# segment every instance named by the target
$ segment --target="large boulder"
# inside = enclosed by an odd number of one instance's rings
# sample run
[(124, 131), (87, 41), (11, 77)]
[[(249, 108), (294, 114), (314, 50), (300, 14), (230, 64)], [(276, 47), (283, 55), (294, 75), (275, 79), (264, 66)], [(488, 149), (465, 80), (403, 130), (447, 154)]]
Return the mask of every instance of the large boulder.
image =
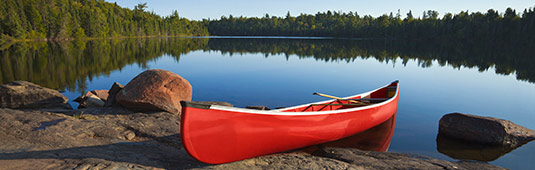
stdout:
[(515, 148), (535, 139), (535, 131), (529, 129), (516, 124), (510, 121), (496, 118), (479, 116), (460, 113), (445, 114), (440, 120), (439, 125), (439, 134), (449, 137), (482, 144), (507, 146)]
[(47, 109), (51, 108), (66, 109), (72, 109), (70, 105), (67, 102), (68, 98), (60, 93), (56, 90), (51, 89), (47, 88), (25, 81), (15, 81), (10, 83), (6, 84), (0, 86), (0, 108), (25, 109)]
[(165, 70), (155, 69), (151, 70), (148, 70), (141, 73), (132, 80), (116, 95), (116, 99), (119, 104), (124, 107), (132, 110), (145, 111), (165, 111), (176, 114), (180, 114), (181, 108), (180, 101), (191, 101), (192, 97), (192, 88), (190, 84), (187, 80), (176, 74)]

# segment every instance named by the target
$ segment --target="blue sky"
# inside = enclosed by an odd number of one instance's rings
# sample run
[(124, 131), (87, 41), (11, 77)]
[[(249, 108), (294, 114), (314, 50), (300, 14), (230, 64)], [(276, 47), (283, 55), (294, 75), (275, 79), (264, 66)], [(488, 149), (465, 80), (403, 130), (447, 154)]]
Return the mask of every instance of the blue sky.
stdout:
[(429, 10), (435, 10), (439, 12), (441, 16), (447, 12), (456, 13), (463, 11), (475, 12), (476, 11), (485, 12), (489, 9), (494, 9), (503, 12), (508, 6), (520, 12), (527, 8), (531, 8), (535, 6), (535, 0), (443, 0), (439, 1), (435, 0), (339, 0), (241, 0), (138, 0), (105, 0), (109, 2), (114, 2), (123, 7), (132, 8), (139, 3), (146, 2), (148, 6), (148, 10), (163, 16), (170, 15), (173, 10), (178, 10), (180, 16), (190, 19), (198, 20), (211, 18), (215, 19), (231, 14), (235, 16), (259, 17), (268, 14), (276, 16), (285, 16), (288, 11), (294, 16), (304, 13), (309, 14), (314, 14), (318, 12), (324, 12), (328, 10), (334, 11), (351, 12), (358, 12), (359, 15), (371, 15), (375, 17), (392, 12), (396, 14), (399, 9), (403, 18), (410, 9), (414, 16), (421, 16), (424, 11)]

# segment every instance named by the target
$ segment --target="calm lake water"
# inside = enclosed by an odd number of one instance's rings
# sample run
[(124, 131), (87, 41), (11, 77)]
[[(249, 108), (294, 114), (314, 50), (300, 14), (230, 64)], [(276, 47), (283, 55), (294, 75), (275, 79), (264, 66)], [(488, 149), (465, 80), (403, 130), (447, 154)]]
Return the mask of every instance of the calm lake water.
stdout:
[[(399, 79), (401, 91), (395, 130), (389, 151), (420, 154), (440, 159), (455, 160), (437, 151), (438, 120), (446, 113), (459, 112), (506, 119), (531, 129), (535, 129), (535, 69), (531, 68), (535, 60), (533, 49), (508, 49), (458, 45), (454, 47), (434, 46), (430, 44), (399, 44), (391, 42), (317, 38), (270, 38), (217, 37), (213, 38), (166, 38), (78, 41), (58, 43), (43, 42), (21, 43), (0, 47), (0, 84), (16, 80), (27, 80), (51, 88), (62, 90), (69, 99), (74, 99), (87, 90), (109, 89), (114, 81), (125, 85), (134, 77), (146, 69), (166, 69), (187, 78), (193, 87), (193, 101), (225, 101), (240, 107), (251, 105), (264, 105), (272, 108), (296, 105), (325, 99), (311, 94), (317, 92), (340, 96), (348, 96), (368, 91)], [(512, 169), (530, 169), (535, 158), (535, 142), (531, 142), (504, 155), (489, 163)], [(76, 107), (77, 103), (69, 102)]]

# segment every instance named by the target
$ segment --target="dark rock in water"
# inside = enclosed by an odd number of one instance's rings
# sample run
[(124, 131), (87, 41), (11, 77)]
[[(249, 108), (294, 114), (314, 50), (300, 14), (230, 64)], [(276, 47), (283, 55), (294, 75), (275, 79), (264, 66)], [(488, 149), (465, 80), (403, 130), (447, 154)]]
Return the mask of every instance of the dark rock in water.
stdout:
[(500, 145), (515, 148), (535, 139), (535, 131), (526, 128), (513, 123), (513, 122), (506, 120), (489, 117), (485, 117), (466, 114), (458, 113), (445, 114), (440, 120), (439, 127), (439, 134), (446, 136), (476, 143), (491, 145)]
[(196, 101), (193, 103), (196, 103), (208, 105), (215, 105), (226, 106), (233, 107), (233, 105), (227, 102), (213, 101)]
[(265, 106), (246, 106), (245, 108), (251, 109), (262, 110), (271, 110), (271, 109)]
[(475, 143), (467, 142), (466, 141), (452, 138), (450, 138), (439, 133), (436, 140), (437, 144), (437, 150), (441, 153), (446, 155), (452, 158), (460, 160), (471, 160), (489, 162), (493, 161), (517, 148), (512, 148), (507, 146), (495, 145), (484, 145)]
[(141, 111), (165, 111), (176, 114), (180, 114), (181, 108), (180, 101), (191, 101), (192, 95), (192, 88), (189, 82), (185, 79), (174, 73), (164, 70), (154, 69), (152, 70), (148, 70), (141, 73), (128, 83), (116, 96), (117, 102), (122, 106), (129, 109)]
[(107, 107), (115, 106), (119, 106), (119, 105), (116, 100), (116, 96), (119, 92), (120, 91), (125, 87), (117, 82), (114, 82), (114, 83), (108, 92), (108, 97), (104, 106)]
[(6, 84), (0, 86), (0, 108), (27, 109), (40, 109), (53, 108), (68, 109), (72, 109), (70, 105), (67, 102), (68, 98), (63, 95), (56, 90), (51, 89), (40, 86), (26, 81), (17, 81)]

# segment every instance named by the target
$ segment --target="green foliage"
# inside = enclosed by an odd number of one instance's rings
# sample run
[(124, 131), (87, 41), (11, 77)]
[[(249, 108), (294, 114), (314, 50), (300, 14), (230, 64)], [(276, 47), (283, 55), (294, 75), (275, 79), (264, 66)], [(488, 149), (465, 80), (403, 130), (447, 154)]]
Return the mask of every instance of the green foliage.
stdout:
[(83, 28), (78, 28), (73, 35), (74, 38), (78, 38), (78, 39), (86, 37), (85, 32)]
[(4, 0), (0, 5), (0, 34), (5, 34), (17, 39), (41, 39), (46, 38), (53, 39), (92, 37), (129, 36), (187, 36), (208, 35), (207, 30), (201, 22), (197, 21), (192, 21), (182, 18), (178, 18), (178, 14), (172, 19), (168, 19), (172, 17), (162, 17), (150, 12), (144, 11), (147, 7), (146, 3), (142, 3), (136, 6), (134, 10), (123, 8), (113, 3), (105, 2), (101, 0)]
[(8, 35), (4, 34), (0, 34), (0, 45), (2, 45), (10, 42), (13, 41), (13, 38)]
[(275, 17), (267, 15), (261, 18), (253, 17), (248, 18), (244, 17), (224, 16), (217, 20), (208, 21), (208, 29), (211, 35), (244, 36), (310, 36), (333, 37), (363, 38), (384, 39), (401, 39), (422, 40), (439, 39), (445, 41), (493, 41), (514, 40), (533, 43), (535, 40), (533, 33), (535, 29), (534, 21), (535, 13), (532, 9), (526, 10), (520, 16), (515, 10), (508, 8), (503, 14), (491, 9), (485, 14), (479, 12), (473, 13), (469, 13), (464, 11), (454, 15), (449, 13), (445, 14), (443, 18), (439, 18), (439, 12), (430, 10), (424, 12), (422, 18), (415, 18), (410, 10), (406, 18), (402, 20), (399, 13), (394, 16), (393, 14), (380, 16), (376, 18), (369, 16), (362, 17), (355, 13), (344, 13), (327, 11), (323, 13), (318, 13), (314, 15), (304, 14), (294, 17), (288, 13), (285, 17)]

